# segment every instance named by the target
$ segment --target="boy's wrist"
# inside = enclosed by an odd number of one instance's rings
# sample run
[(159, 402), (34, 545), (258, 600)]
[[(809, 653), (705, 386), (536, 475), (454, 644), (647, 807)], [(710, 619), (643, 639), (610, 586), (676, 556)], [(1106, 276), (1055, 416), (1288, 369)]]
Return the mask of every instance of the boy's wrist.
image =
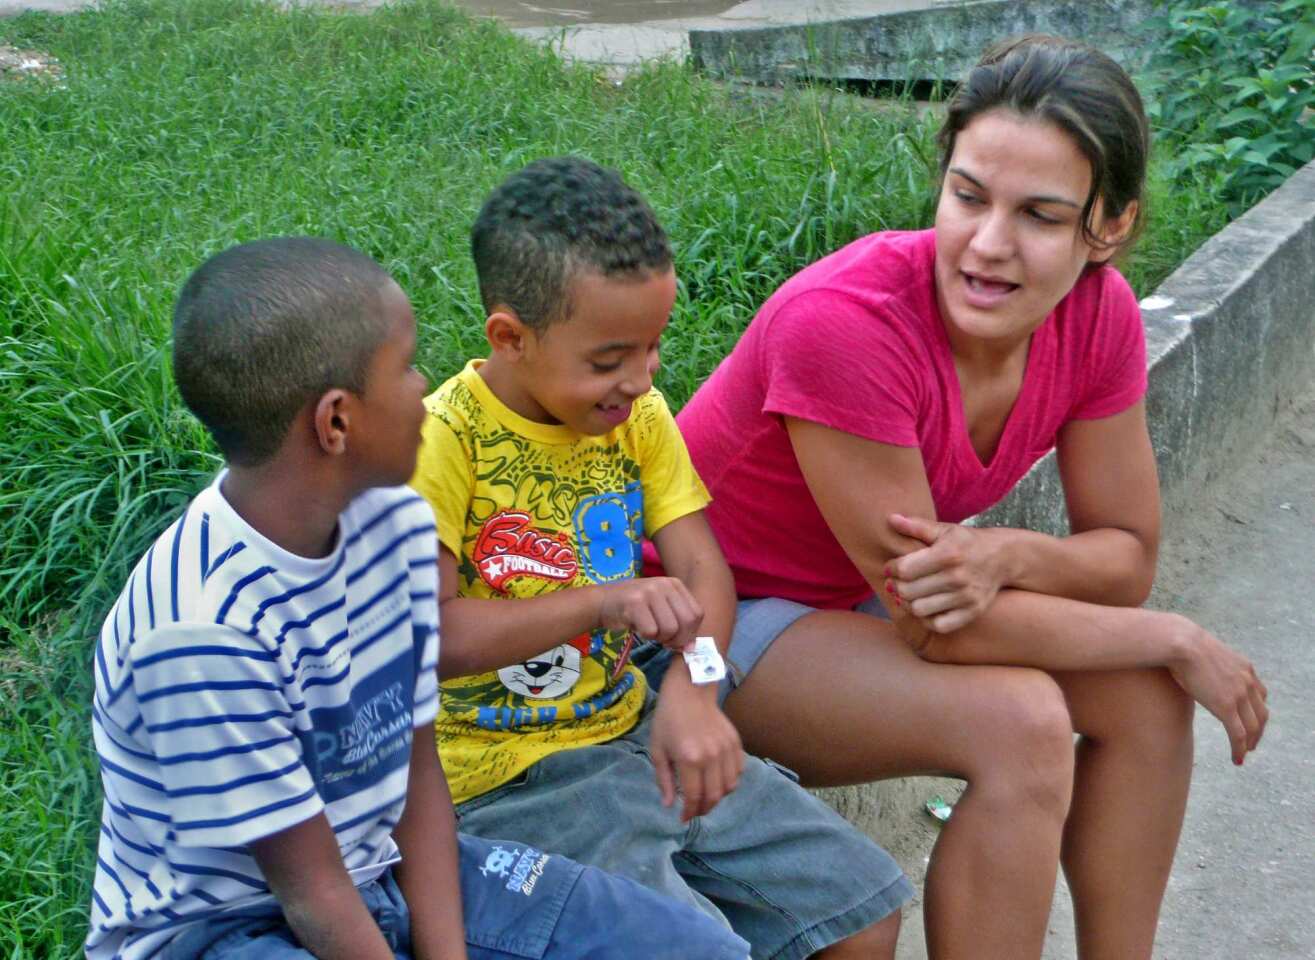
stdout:
[(716, 686), (726, 675), (726, 664), (716, 642), (711, 636), (696, 636), (694, 642), (683, 648), (682, 657), (687, 665), (692, 681), (701, 687)]
[(336, 886), (313, 898), (291, 901), (280, 900), (280, 906), (289, 927), (307, 949), (316, 956), (331, 960), (385, 960), (394, 956), (378, 924), (366, 909), (358, 891), (350, 882), (347, 887)]
[(716, 705), (718, 687), (717, 683), (701, 684), (694, 684), (689, 667), (682, 656), (673, 653), (667, 672), (664, 676), (659, 696), (660, 700), (670, 694), (670, 699), (681, 700), (692, 700)]
[(467, 960), (467, 954), (464, 931), (431, 930), (423, 927), (417, 930), (413, 921), (413, 949), (415, 960)]

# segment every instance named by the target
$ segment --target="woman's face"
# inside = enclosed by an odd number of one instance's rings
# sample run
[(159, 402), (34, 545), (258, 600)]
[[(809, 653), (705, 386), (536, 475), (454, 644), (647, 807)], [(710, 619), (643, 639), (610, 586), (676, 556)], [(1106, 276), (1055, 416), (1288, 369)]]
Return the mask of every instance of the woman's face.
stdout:
[[(1081, 228), (1081, 212), (1091, 186), (1090, 165), (1068, 134), (1048, 121), (1023, 117), (1004, 108), (982, 113), (958, 134), (942, 187), (935, 220), (936, 244), (935, 280), (940, 311), (954, 345), (975, 344), (1010, 349), (1024, 342), (1075, 284), (1087, 263), (1108, 259), (1113, 249), (1092, 247)], [(1093, 222), (1097, 236), (1118, 238), (1135, 217), (1135, 205), (1114, 221), (1105, 222), (1098, 199)]]

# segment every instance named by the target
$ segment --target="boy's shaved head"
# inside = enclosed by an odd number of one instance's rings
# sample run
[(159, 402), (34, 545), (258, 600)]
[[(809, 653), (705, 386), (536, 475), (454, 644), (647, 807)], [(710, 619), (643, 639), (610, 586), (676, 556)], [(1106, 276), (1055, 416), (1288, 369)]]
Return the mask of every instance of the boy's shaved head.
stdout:
[(183, 287), (174, 311), (173, 374), (185, 402), (211, 433), (230, 463), (248, 467), (268, 459), (279, 449), (295, 416), (308, 403), (335, 386), (362, 394), (369, 362), (388, 331), (379, 293), (391, 280), (386, 271), (366, 255), (326, 239), (288, 236), (239, 245), (212, 257), (194, 272)]
[(512, 309), (523, 323), (539, 332), (569, 315), (569, 284), (576, 272), (589, 269), (608, 277), (669, 269), (673, 260), (666, 236), (649, 205), (614, 172), (579, 157), (555, 157), (534, 162), (505, 180), (486, 200), (472, 229), (472, 251), (485, 311), (501, 304)]

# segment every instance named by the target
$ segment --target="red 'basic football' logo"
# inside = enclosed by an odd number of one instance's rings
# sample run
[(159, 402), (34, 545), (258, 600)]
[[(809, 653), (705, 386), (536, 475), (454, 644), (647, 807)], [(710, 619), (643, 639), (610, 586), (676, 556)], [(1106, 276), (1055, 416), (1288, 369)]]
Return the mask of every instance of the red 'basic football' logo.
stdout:
[(473, 561), (483, 580), (494, 590), (504, 592), (511, 578), (522, 576), (552, 581), (570, 582), (577, 576), (578, 564), (574, 550), (565, 534), (545, 532), (530, 526), (531, 516), (521, 511), (503, 510), (484, 523), (473, 549)]

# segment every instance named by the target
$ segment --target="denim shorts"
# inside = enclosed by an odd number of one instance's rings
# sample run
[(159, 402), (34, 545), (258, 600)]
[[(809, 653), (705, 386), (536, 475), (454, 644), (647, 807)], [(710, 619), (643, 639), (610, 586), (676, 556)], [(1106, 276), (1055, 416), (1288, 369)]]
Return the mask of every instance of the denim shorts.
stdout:
[[(727, 675), (719, 684), (718, 701), (722, 705), (733, 690), (740, 685), (778, 636), (802, 616), (816, 612), (816, 608), (784, 598), (756, 598), (739, 600), (731, 643), (726, 657)], [(658, 691), (672, 657), (671, 652), (656, 644), (648, 643), (636, 649), (633, 661), (645, 674), (651, 688)], [(858, 604), (854, 610), (884, 619), (890, 618), (878, 599), (874, 596)]]
[[(690, 957), (741, 960), (749, 955), (747, 944), (705, 913), (654, 893), (634, 882), (522, 843), (483, 840), (463, 834), (459, 836), (459, 872), (468, 957), (473, 960), (605, 960), (621, 956), (659, 960), (686, 960)], [(160, 960), (312, 960), (312, 955), (298, 944), (276, 902), (204, 919), (184, 929), (159, 955)], [(391, 871), (357, 889), (398, 960), (411, 960), (410, 912)]]
[[(576, 859), (631, 878), (656, 891), (719, 918), (750, 943), (754, 960), (802, 958), (860, 931), (898, 909), (912, 894), (912, 887), (888, 854), (817, 798), (799, 786), (788, 770), (748, 756), (738, 787), (707, 814), (682, 825), (678, 805), (663, 808), (648, 747), (652, 698), (645, 717), (633, 731), (606, 743), (559, 751), (534, 764), (522, 777), (458, 806), (461, 830), (479, 835), (519, 835), (535, 845), (560, 850)], [(684, 957), (700, 957), (697, 951), (685, 949)], [(626, 950), (616, 956), (639, 956)]]

